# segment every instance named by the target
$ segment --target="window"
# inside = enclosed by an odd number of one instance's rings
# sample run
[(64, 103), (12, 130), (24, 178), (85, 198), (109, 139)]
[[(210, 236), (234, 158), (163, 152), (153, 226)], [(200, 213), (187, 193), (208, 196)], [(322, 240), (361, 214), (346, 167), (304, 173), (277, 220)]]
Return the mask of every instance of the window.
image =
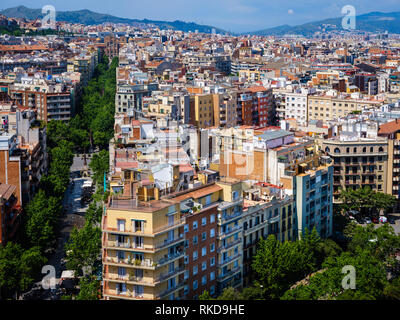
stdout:
[(188, 264), (189, 262), (189, 256), (186, 255), (184, 258), (184, 264)]
[(193, 290), (196, 290), (198, 287), (198, 281), (196, 280), (194, 281), (193, 282)]
[(210, 287), (210, 295), (213, 295), (215, 292), (215, 286), (214, 285)]
[(189, 277), (189, 270), (185, 270), (184, 275), (184, 280), (188, 279)]
[(210, 281), (213, 281), (215, 278), (215, 271), (214, 271), (210, 273)]
[(210, 217), (210, 223), (214, 223), (215, 221), (215, 216), (213, 213)]
[(206, 275), (202, 277), (202, 284), (203, 286), (206, 285), (207, 281), (207, 276)]
[(214, 228), (210, 230), (210, 238), (214, 237), (215, 235), (215, 229)]
[(202, 219), (202, 226), (206, 225), (207, 221), (207, 218), (205, 217), (203, 218)]
[(205, 260), (202, 264), (202, 271), (206, 270), (207, 268), (207, 263)]
[(198, 236), (194, 236), (193, 239), (193, 245), (197, 245), (198, 243)]
[(197, 265), (193, 267), (193, 273), (192, 271), (193, 275), (193, 276), (198, 274), (198, 266)]
[(215, 264), (215, 257), (214, 257), (210, 259), (210, 266), (214, 266)]
[(210, 246), (210, 252), (214, 252), (215, 250), (215, 245), (213, 242)]
[(189, 230), (189, 226), (190, 225), (186, 224), (184, 226), (184, 231), (186, 234)]
[(193, 261), (197, 260), (198, 256), (198, 251), (197, 250), (193, 252)]
[(197, 229), (198, 225), (198, 221), (194, 221), (193, 224), (193, 230)]
[(207, 253), (207, 247), (203, 247), (202, 250), (202, 256), (205, 256)]
[(207, 232), (203, 232), (202, 235), (202, 241), (206, 240), (207, 234)]

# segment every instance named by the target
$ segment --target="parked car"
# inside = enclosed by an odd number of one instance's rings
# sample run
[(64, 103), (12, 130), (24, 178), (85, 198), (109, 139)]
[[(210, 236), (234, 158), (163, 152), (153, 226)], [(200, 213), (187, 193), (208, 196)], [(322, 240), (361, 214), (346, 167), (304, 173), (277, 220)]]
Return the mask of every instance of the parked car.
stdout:
[(374, 224), (378, 224), (379, 222), (378, 218), (376, 217), (372, 217), (372, 221)]
[(371, 219), (369, 217), (365, 217), (364, 222), (364, 223), (368, 224), (372, 223)]
[(391, 224), (395, 224), (395, 219), (393, 217), (389, 217), (387, 221)]

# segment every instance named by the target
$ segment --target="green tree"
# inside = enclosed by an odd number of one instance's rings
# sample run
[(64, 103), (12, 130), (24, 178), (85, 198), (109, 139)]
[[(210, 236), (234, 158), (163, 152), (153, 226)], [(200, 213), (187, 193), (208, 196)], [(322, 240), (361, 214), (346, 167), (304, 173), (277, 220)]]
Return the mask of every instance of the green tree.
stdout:
[(82, 277), (79, 282), (79, 284), (80, 290), (78, 295), (76, 296), (76, 300), (99, 300), (100, 298), (100, 292), (101, 290), (100, 281), (98, 280), (94, 277)]
[(299, 241), (291, 242), (287, 241), (283, 243), (279, 242), (272, 234), (266, 240), (261, 239), (255, 256), (253, 260), (252, 267), (257, 276), (257, 280), (263, 287), (265, 298), (279, 299), (285, 291), (289, 289), (290, 285), (302, 279), (316, 268), (315, 262), (316, 260), (313, 250), (309, 246), (306, 241)]
[(42, 265), (46, 262), (46, 258), (41, 253), (39, 247), (33, 247), (25, 251), (19, 244), (8, 242), (5, 247), (0, 246), (0, 286), (2, 290), (6, 289), (9, 293), (15, 292), (17, 296), (23, 291), (27, 289), (32, 284)]
[(263, 300), (264, 298), (264, 293), (263, 289), (259, 284), (258, 286), (257, 284), (252, 286), (244, 288), (241, 294), (243, 300)]
[(101, 150), (98, 154), (94, 154), (91, 161), (89, 165), (93, 172), (93, 177), (94, 181), (98, 184), (102, 184), (103, 182), (104, 173), (108, 173), (109, 167), (109, 152), (105, 150)]
[(199, 296), (199, 300), (213, 300), (213, 299), (210, 294), (207, 290), (204, 290), (202, 294)]
[(83, 274), (83, 267), (90, 267), (94, 271), (95, 264), (99, 259), (101, 247), (101, 232), (100, 228), (93, 227), (90, 223), (86, 222), (83, 228), (80, 229), (74, 228), (71, 233), (70, 238), (65, 247), (67, 254), (67, 268), (75, 271), (75, 274), (79, 276)]
[(228, 287), (224, 289), (222, 293), (217, 299), (218, 300), (242, 300), (242, 297), (239, 291), (232, 287)]

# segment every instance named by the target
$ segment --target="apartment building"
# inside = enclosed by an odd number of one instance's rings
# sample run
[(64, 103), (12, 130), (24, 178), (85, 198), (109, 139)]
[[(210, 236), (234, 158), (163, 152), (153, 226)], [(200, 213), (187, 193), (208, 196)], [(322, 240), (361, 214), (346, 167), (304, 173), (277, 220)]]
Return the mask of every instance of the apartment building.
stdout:
[(214, 102), (214, 123), (216, 127), (223, 127), (228, 128), (236, 126), (237, 122), (236, 108), (237, 98), (235, 92), (227, 94), (213, 94)]
[(308, 102), (308, 91), (304, 90), (301, 92), (294, 92), (286, 93), (285, 102), (286, 103), (285, 110), (285, 118), (294, 118), (301, 125), (307, 124), (308, 118), (308, 114), (307, 110)]
[(189, 119), (189, 123), (195, 126), (200, 129), (209, 127), (214, 126), (214, 101), (213, 94), (200, 94), (196, 95), (192, 95), (190, 98), (190, 106)]
[(185, 241), (185, 272), (184, 279), (188, 281), (184, 289), (184, 299), (197, 299), (206, 290), (213, 296), (216, 291), (217, 263), (218, 256), (217, 253), (217, 225), (218, 203), (220, 200), (220, 192), (222, 188), (214, 184), (210, 184), (196, 190), (188, 192), (174, 199), (181, 203), (181, 211), (185, 219), (184, 233)]
[[(387, 178), (387, 193), (390, 193), (398, 199), (400, 199), (400, 134), (400, 121), (396, 119), (395, 121), (391, 121), (383, 124), (379, 126), (378, 136), (383, 137), (388, 139), (388, 155)], [(398, 200), (396, 207), (399, 208), (400, 204)]]
[(102, 223), (103, 236), (102, 240), (103, 254), (103, 295), (107, 300), (118, 299), (196, 299), (205, 289), (212, 294), (217, 294), (228, 285), (241, 286), (241, 272), (242, 268), (241, 251), (241, 226), (238, 222), (242, 211), (240, 194), (241, 186), (239, 181), (225, 181), (203, 185), (183, 191), (160, 196), (161, 192), (155, 185), (146, 183), (147, 179), (141, 182), (131, 177), (123, 189), (123, 195), (110, 197)]
[(5, 246), (8, 240), (12, 239), (18, 229), (21, 222), (22, 208), (17, 198), (16, 187), (8, 184), (0, 183), (0, 245)]
[(103, 295), (106, 300), (123, 299), (177, 299), (182, 297), (185, 283), (184, 276), (185, 267), (184, 262), (184, 239), (183, 232), (184, 220), (179, 209), (179, 204), (170, 200), (162, 200), (158, 198), (157, 189), (149, 189), (155, 195), (147, 201), (138, 201), (134, 190), (135, 184), (131, 184), (132, 191), (130, 196), (110, 198), (102, 223), (103, 236), (102, 240), (103, 254)]
[(18, 104), (24, 107), (36, 110), (38, 119), (47, 122), (51, 120), (59, 120), (66, 121), (70, 120), (74, 113), (75, 107), (75, 96), (74, 87), (68, 87), (63, 84), (50, 84), (43, 81), (39, 82), (31, 79), (24, 83), (15, 83), (9, 87), (9, 91), (10, 97)]
[(158, 84), (134, 84), (122, 83), (117, 85), (115, 100), (116, 114), (125, 113), (134, 109), (137, 111), (141, 111), (143, 108), (143, 101), (144, 97), (151, 97), (151, 92), (158, 89)]
[(287, 183), (290, 182), (292, 184), (288, 191), (293, 191), (293, 196), (295, 200), (296, 220), (297, 225), (296, 228), (298, 236), (301, 237), (306, 228), (311, 231), (315, 227), (317, 231), (322, 238), (326, 238), (332, 236), (333, 230), (333, 204), (332, 200), (333, 194), (333, 170), (332, 161), (329, 157), (325, 156), (320, 157), (317, 153), (311, 152), (307, 157), (286, 169)]
[(255, 278), (251, 266), (252, 261), (257, 249), (257, 245), (261, 238), (265, 239), (270, 235), (274, 235), (279, 241), (294, 240), (298, 237), (294, 228), (296, 226), (295, 219), (295, 205), (293, 197), (288, 195), (284, 194), (282, 187), (275, 186), (264, 183), (256, 183), (248, 188), (245, 192), (244, 206), (242, 219), (243, 223), (243, 287), (251, 285)]
[(255, 130), (248, 128), (233, 128), (222, 130), (218, 136), (218, 143), (220, 146), (219, 162), (220, 172), (221, 176), (234, 177), (243, 180), (251, 179), (256, 181), (267, 182), (277, 185), (281, 184), (280, 178), (284, 175), (285, 166), (299, 158), (307, 152), (307, 149), (314, 150), (314, 140), (307, 138), (295, 138), (293, 132), (278, 129), (274, 127), (263, 130)]
[(374, 108), (383, 104), (384, 101), (362, 98), (358, 92), (350, 95), (343, 95), (345, 94), (338, 95), (336, 91), (329, 91), (321, 95), (312, 95), (308, 97), (308, 120), (327, 120), (334, 119), (345, 116), (352, 112), (370, 108)]
[(242, 219), (243, 207), (242, 184), (239, 179), (224, 177), (217, 182), (217, 185), (222, 188), (221, 193), (221, 202), (218, 207), (218, 226), (217, 235), (218, 243), (217, 247), (218, 252), (217, 265), (217, 281), (216, 294), (220, 295), (226, 287), (242, 288), (243, 282), (243, 250), (242, 246), (243, 242), (242, 234), (243, 228)]
[(333, 159), (333, 203), (340, 203), (339, 194), (341, 189), (351, 188), (355, 189), (369, 186), (376, 191), (391, 194), (392, 190), (388, 190), (388, 142), (386, 138), (346, 138), (343, 134), (341, 139), (335, 137), (322, 141), (322, 150)]
[(254, 86), (241, 90), (238, 94), (238, 104), (237, 108), (238, 124), (251, 126), (253, 125), (263, 127), (273, 124), (273, 122), (275, 119), (275, 107), (273, 101), (272, 89), (267, 89), (262, 86)]

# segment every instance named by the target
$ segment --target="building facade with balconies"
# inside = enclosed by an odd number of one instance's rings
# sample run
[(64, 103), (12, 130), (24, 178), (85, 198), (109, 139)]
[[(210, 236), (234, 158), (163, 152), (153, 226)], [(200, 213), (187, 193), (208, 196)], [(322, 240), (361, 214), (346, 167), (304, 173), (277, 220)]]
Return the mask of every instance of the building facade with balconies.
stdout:
[(387, 193), (391, 194), (393, 190), (389, 190), (387, 186), (388, 182), (388, 139), (381, 137), (374, 139), (367, 138), (347, 139), (343, 139), (333, 138), (322, 141), (322, 150), (333, 159), (333, 203), (340, 203), (340, 189), (352, 188), (354, 189), (361, 188), (365, 186), (370, 186), (372, 190), (379, 192)]

